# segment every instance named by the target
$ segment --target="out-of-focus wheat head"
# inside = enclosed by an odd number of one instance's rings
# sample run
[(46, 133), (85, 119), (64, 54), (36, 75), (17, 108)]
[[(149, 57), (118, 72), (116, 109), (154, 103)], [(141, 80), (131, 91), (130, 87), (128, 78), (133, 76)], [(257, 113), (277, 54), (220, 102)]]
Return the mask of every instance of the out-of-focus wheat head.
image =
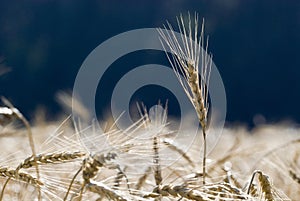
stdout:
[(0, 56), (0, 76), (1, 76), (9, 72), (10, 71), (11, 71), (10, 67), (6, 66), (5, 59), (4, 57)]

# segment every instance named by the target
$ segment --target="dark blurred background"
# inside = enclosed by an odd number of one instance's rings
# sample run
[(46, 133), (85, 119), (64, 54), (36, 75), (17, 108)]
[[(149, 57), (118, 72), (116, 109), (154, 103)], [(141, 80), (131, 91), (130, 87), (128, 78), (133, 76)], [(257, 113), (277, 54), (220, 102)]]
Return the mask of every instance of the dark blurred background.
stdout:
[[(61, 113), (61, 109), (55, 98), (55, 94), (61, 90), (72, 90), (77, 71), (88, 54), (96, 47), (110, 37), (129, 30), (150, 27), (161, 27), (167, 20), (174, 24), (176, 15), (197, 11), (200, 17), (204, 17), (206, 22), (206, 32), (210, 39), (209, 49), (222, 76), (227, 95), (227, 122), (239, 122), (251, 126), (265, 121), (269, 123), (290, 120), (296, 122), (300, 122), (300, 22), (300, 1), (296, 0), (254, 0), (250, 1), (230, 0), (207, 0), (191, 1), (181, 0), (163, 1), (159, 0), (145, 1), (111, 1), (35, 0), (20, 1), (14, 0), (2, 0), (0, 16), (0, 46), (1, 66), (10, 68), (10, 72), (0, 76), (0, 94), (10, 99), (22, 112), (31, 117), (38, 106), (44, 106), (47, 110), (47, 118), (51, 119)], [(147, 51), (134, 53), (118, 60), (112, 66), (112, 72), (102, 82), (116, 81), (129, 69), (135, 66), (151, 63), (167, 64), (163, 53), (154, 51)], [(159, 92), (148, 87), (137, 92), (134, 96), (136, 100), (141, 100), (149, 104), (153, 101), (157, 102), (156, 98), (169, 99), (163, 89)], [(113, 84), (106, 84), (107, 97), (97, 97), (99, 116), (103, 114), (104, 108), (108, 106)], [(174, 115), (178, 114), (175, 103), (170, 110)]]

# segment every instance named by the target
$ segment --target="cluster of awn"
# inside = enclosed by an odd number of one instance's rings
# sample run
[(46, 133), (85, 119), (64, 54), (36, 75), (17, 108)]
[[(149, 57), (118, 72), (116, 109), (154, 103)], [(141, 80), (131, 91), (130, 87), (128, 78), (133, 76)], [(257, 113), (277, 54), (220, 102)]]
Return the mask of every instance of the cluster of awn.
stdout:
[[(269, 201), (290, 199), (274, 187), (268, 175), (262, 170), (252, 170), (252, 173), (243, 176), (247, 179), (241, 179), (235, 174), (233, 169), (235, 164), (242, 169), (242, 158), (249, 158), (251, 154), (248, 149), (237, 151), (237, 140), (222, 157), (208, 163), (206, 148), (208, 121), (208, 88), (212, 58), (210, 54), (205, 54), (202, 47), (207, 51), (207, 43), (204, 39), (204, 24), (198, 33), (198, 15), (193, 20), (189, 14), (187, 20), (182, 17), (177, 19), (179, 30), (182, 35), (181, 39), (176, 38), (172, 26), (168, 23), (169, 32), (158, 29), (164, 47), (171, 50), (171, 56), (166, 54), (183, 88), (195, 109), (202, 129), (202, 143), (203, 147), (202, 156), (199, 148), (201, 144), (197, 143), (191, 148), (191, 152), (183, 150), (171, 137), (175, 133), (168, 128), (166, 108), (162, 110), (158, 107), (151, 113), (147, 112), (146, 108), (139, 109), (142, 118), (129, 128), (122, 130), (112, 127), (104, 132), (94, 124), (87, 127), (82, 126), (80, 121), (66, 119), (50, 138), (41, 143), (40, 147), (46, 147), (41, 152), (37, 150), (29, 123), (17, 109), (4, 98), (3, 102), (8, 106), (0, 108), (0, 124), (5, 125), (16, 119), (20, 120), (25, 126), (27, 130), (31, 154), (21, 160), (17, 166), (13, 167), (0, 163), (0, 200), (98, 200), (114, 200), (118, 201), (141, 200), (195, 200), (199, 201), (222, 200), (262, 200)], [(287, 172), (289, 178), (294, 181), (293, 185), (300, 185), (298, 152), (295, 152), (294, 161)], [(269, 165), (271, 156), (278, 150), (299, 144), (299, 140), (294, 140), (279, 148), (263, 154), (262, 159), (257, 162), (261, 166)], [(234, 163), (235, 158), (241, 161)], [(196, 162), (200, 157), (202, 162)], [(250, 150), (255, 152), (254, 147)], [(73, 122), (72, 126), (67, 124)]]

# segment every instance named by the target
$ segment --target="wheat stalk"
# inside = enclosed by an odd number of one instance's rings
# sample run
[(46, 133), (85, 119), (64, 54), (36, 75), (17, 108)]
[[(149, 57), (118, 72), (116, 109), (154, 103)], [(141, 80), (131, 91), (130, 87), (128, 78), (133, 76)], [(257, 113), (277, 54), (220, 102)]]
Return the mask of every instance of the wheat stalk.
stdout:
[(63, 201), (66, 201), (71, 190), (73, 184), (75, 180), (78, 175), (82, 170), (82, 167), (80, 167), (80, 168), (75, 174), (70, 182), (66, 193), (64, 197)]
[(108, 161), (109, 161), (116, 158), (117, 156), (117, 154), (112, 152), (107, 153), (109, 154), (96, 154), (92, 156), (91, 156), (84, 160), (83, 169), (83, 178), (86, 183), (90, 183), (90, 179), (94, 178), (97, 174), (100, 168), (106, 165)]
[(82, 195), (84, 187), (88, 184), (90, 183), (92, 178), (96, 177), (97, 174), (100, 168), (103, 167), (104, 164), (101, 162), (97, 160), (90, 156), (83, 160), (83, 165), (82, 172), (83, 170), (82, 176), (84, 180), (80, 191), (79, 200), (83, 199), (82, 198)]
[[(79, 152), (64, 152), (56, 153), (44, 154), (40, 154), (35, 157), (31, 156), (27, 158), (17, 167), (15, 171), (17, 172), (21, 169), (25, 169), (30, 168), (37, 165), (45, 165), (57, 163), (67, 163), (79, 158), (80, 158), (86, 155), (86, 153), (78, 151)], [(72, 180), (68, 190), (67, 189), (66, 197), (68, 196), (69, 192), (74, 181)]]
[(55, 163), (62, 163), (69, 162), (75, 159), (80, 158), (86, 155), (86, 153), (81, 152), (77, 151), (79, 152), (66, 152), (56, 153), (44, 154), (40, 154), (34, 157), (35, 156), (31, 156), (25, 159), (16, 169), (17, 170), (29, 168), (38, 165), (43, 165)]
[(176, 186), (168, 185), (163, 185), (165, 186), (160, 186), (155, 188), (152, 193), (144, 195), (143, 197), (146, 198), (157, 198), (161, 196), (169, 196), (185, 198), (189, 200), (203, 201), (207, 201), (210, 199), (206, 199), (201, 192), (187, 187), (183, 185), (174, 185)]
[[(75, 179), (81, 170), (82, 170), (82, 176), (84, 181), (80, 190), (79, 200), (83, 199), (82, 198), (83, 189), (84, 189), (86, 185), (91, 183), (91, 179), (95, 178), (98, 173), (99, 170), (103, 167), (111, 160), (116, 158), (117, 156), (117, 154), (112, 152), (110, 152), (105, 155), (106, 154), (94, 154), (96, 155), (86, 157), (83, 161), (83, 165), (82, 166), (76, 173), (71, 181), (71, 182), (68, 188), (67, 194), (66, 194), (64, 199), (66, 200), (67, 197), (73, 183)], [(128, 181), (126, 175), (122, 172), (126, 179), (128, 185)], [(117, 166), (116, 168), (120, 171), (119, 172), (122, 170)]]
[[(32, 132), (31, 127), (28, 121), (18, 109), (14, 107), (10, 101), (3, 97), (1, 97), (2, 102), (8, 106), (11, 111), (10, 117), (11, 116), (13, 116), (21, 120), (22, 122), (25, 126), (27, 130), (28, 134), (28, 138), (33, 157), (36, 157), (36, 151)], [(38, 165), (36, 162), (35, 168), (36, 170), (37, 180), (40, 180), (40, 175)], [(39, 186), (38, 187), (38, 200), (41, 201), (41, 190)], [(6, 185), (10, 179), (9, 178), (6, 182), (5, 187)], [(3, 187), (2, 192), (4, 192), (4, 188)], [(2, 200), (2, 196), (1, 198), (0, 200)]]
[(11, 168), (5, 167), (1, 167), (0, 165), (0, 176), (9, 178), (13, 178), (13, 179), (18, 181), (22, 181), (26, 183), (32, 184), (36, 186), (40, 186), (44, 184), (39, 180), (26, 173), (20, 172), (15, 170)]
[[(170, 23), (166, 23), (171, 32), (166, 32), (161, 29), (157, 29), (163, 42), (162, 43), (169, 61), (178, 79), (189, 99), (193, 105), (197, 113), (198, 118), (201, 125), (204, 144), (203, 153), (203, 184), (205, 184), (206, 169), (206, 133), (207, 127), (208, 99), (208, 88), (210, 73), (212, 62), (212, 56), (204, 52), (202, 48), (204, 45), (204, 20), (203, 22), (200, 36), (198, 36), (198, 15), (195, 13), (194, 26), (194, 30), (192, 27), (192, 21), (189, 13), (188, 16), (188, 24), (185, 23), (182, 15), (176, 20), (181, 34), (181, 38), (176, 38), (175, 32)], [(172, 54), (172, 59), (167, 53), (167, 46), (170, 50)], [(206, 45), (206, 52), (207, 50), (208, 42)], [(201, 73), (199, 78), (199, 69)], [(164, 26), (165, 30), (166, 26)]]
[(97, 193), (102, 196), (104, 196), (110, 199), (110, 200), (123, 201), (127, 201), (127, 199), (120, 195), (114, 190), (112, 189), (100, 182), (91, 181), (86, 185), (86, 189), (92, 192)]
[(155, 182), (157, 186), (161, 184), (162, 180), (162, 176), (161, 171), (159, 155), (158, 150), (159, 149), (158, 146), (158, 141), (157, 137), (154, 137), (153, 140), (153, 149), (154, 153), (153, 158), (154, 168), (153, 166), (154, 170), (154, 176)]
[(215, 184), (211, 185), (203, 186), (203, 188), (198, 190), (194, 188), (184, 184), (182, 185), (165, 185), (157, 187), (154, 188), (152, 192), (143, 196), (145, 198), (157, 198), (162, 196), (170, 198), (170, 196), (184, 198), (188, 200), (206, 201), (215, 200), (223, 200), (222, 197), (225, 200), (246, 200), (251, 198), (237, 188), (234, 187), (227, 183), (221, 183), (219, 184)]

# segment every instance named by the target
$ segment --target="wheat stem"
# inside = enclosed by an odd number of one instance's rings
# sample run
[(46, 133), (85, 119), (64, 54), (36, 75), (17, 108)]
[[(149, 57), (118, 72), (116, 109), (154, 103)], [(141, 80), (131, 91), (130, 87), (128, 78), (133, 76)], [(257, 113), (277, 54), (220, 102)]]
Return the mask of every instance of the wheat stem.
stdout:
[(155, 182), (157, 186), (161, 184), (162, 180), (161, 169), (159, 162), (158, 144), (158, 140), (157, 137), (154, 137), (153, 140), (153, 148), (154, 154), (153, 158), (154, 166), (154, 174)]
[(75, 174), (72, 179), (70, 183), (67, 191), (65, 196), (63, 200), (66, 201), (69, 193), (75, 180), (78, 175), (82, 170), (82, 167), (80, 167), (80, 168)]
[(202, 182), (204, 186), (206, 183), (205, 178), (206, 180), (206, 156), (207, 148), (206, 137), (206, 133), (204, 129), (202, 129), (203, 139), (203, 159), (202, 163), (204, 164), (202, 166), (203, 170), (202, 168), (203, 178), (202, 176), (203, 180)]
[[(203, 159), (202, 163), (203, 179), (203, 184), (205, 184), (206, 167), (206, 152), (207, 146), (206, 137), (206, 131), (208, 127), (207, 123), (208, 105), (208, 87), (212, 61), (212, 56), (207, 53), (208, 41), (207, 39), (206, 49), (204, 51), (204, 20), (203, 22), (200, 36), (198, 38), (198, 17), (195, 13), (194, 26), (194, 30), (191, 25), (192, 21), (189, 13), (188, 16), (188, 24), (185, 23), (182, 14), (177, 20), (179, 30), (181, 35), (177, 38), (171, 25), (167, 22), (170, 32), (159, 29), (158, 31), (163, 41), (162, 44), (168, 59), (176, 75), (186, 94), (193, 105), (202, 128), (203, 141)], [(171, 58), (167, 53), (167, 46), (172, 54)]]

